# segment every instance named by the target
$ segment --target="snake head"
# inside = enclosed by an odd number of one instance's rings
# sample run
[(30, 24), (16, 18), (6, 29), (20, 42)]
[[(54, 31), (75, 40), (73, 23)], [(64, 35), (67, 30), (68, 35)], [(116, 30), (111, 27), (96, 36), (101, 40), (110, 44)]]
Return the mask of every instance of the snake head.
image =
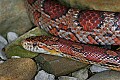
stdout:
[(25, 49), (29, 51), (36, 52), (43, 53), (47, 52), (43, 47), (45, 44), (40, 41), (42, 41), (40, 37), (41, 36), (33, 36), (35, 37), (31, 37), (24, 39), (21, 43), (21, 44), (23, 47)]
[[(31, 37), (24, 39), (21, 43), (24, 49), (28, 50), (29, 51), (40, 53), (49, 54), (54, 55), (63, 56), (63, 53), (62, 52), (58, 50), (59, 49), (55, 47), (58, 47), (56, 45), (52, 45), (52, 41), (53, 43), (58, 40), (58, 38), (45, 36), (41, 35), (43, 36), (37, 36)], [(47, 44), (48, 43), (50, 44)]]

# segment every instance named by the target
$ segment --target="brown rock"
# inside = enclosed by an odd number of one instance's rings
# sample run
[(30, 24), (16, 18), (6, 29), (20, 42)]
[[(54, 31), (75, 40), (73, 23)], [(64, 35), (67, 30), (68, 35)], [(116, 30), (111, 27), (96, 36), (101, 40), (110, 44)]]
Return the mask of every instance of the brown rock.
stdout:
[(5, 35), (5, 33), (10, 32), (10, 31), (15, 32), (20, 35), (24, 33), (30, 29), (31, 29), (32, 25), (30, 21), (27, 13), (26, 10), (24, 2), (24, 0), (0, 0), (0, 34)]
[(32, 59), (26, 58), (20, 58), (18, 59), (9, 59), (3, 63), (1, 64), (0, 65), (0, 80), (31, 80), (34, 76), (36, 72), (37, 68), (35, 63)]
[(96, 10), (107, 11), (120, 12), (120, 1), (118, 0), (59, 0), (60, 2), (68, 5), (72, 7), (75, 7), (76, 9), (76, 7), (81, 9), (85, 9), (88, 8)]
[(87, 64), (81, 63), (70, 59), (54, 56), (49, 55), (41, 54), (39, 56), (34, 59), (37, 61), (41, 66), (42, 64), (41, 68), (42, 66), (42, 69), (49, 73), (53, 74), (57, 76), (65, 75), (75, 71), (79, 69), (87, 66)]

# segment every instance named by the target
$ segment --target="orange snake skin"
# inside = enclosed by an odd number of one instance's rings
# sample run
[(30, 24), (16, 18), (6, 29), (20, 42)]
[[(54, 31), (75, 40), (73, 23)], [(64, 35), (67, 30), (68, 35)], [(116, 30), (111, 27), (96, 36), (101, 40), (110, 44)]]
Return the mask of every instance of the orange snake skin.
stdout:
[(113, 51), (111, 50), (106, 49), (91, 45), (87, 45), (85, 44), (105, 45), (120, 45), (120, 13), (118, 12), (97, 11), (93, 10), (81, 10), (65, 6), (61, 4), (56, 0), (25, 0), (25, 1), (29, 16), (33, 23), (53, 35), (52, 37), (44, 36), (31, 37), (26, 39), (22, 41), (22, 45), (25, 49), (30, 51), (48, 54), (65, 57), (71, 58), (76, 60), (82, 62), (90, 64), (98, 64), (103, 66), (107, 66), (109, 68), (120, 71), (120, 50)]

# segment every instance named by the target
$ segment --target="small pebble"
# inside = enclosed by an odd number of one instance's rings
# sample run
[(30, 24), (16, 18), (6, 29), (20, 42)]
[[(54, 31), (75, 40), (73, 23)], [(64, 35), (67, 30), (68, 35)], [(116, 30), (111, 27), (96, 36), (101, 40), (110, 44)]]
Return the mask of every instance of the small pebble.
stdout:
[(42, 71), (39, 71), (37, 75), (35, 76), (35, 80), (55, 80), (55, 76), (51, 74), (46, 73), (44, 70), (40, 70)]
[(78, 78), (66, 76), (62, 76), (58, 77), (58, 80), (80, 80)]
[(5, 44), (1, 42), (0, 43), (0, 50), (2, 50), (5, 46)]
[(92, 65), (90, 68), (91, 72), (100, 72), (104, 71), (109, 70), (109, 69), (103, 66), (97, 65)]
[(0, 42), (4, 44), (5, 45), (9, 44), (8, 43), (6, 39), (0, 35)]
[(0, 64), (4, 62), (5, 61), (0, 60)]
[(9, 43), (13, 42), (14, 40), (18, 38), (18, 35), (14, 32), (8, 32), (7, 34), (7, 38)]
[(72, 76), (79, 79), (80, 80), (86, 80), (88, 77), (88, 68), (83, 68), (85, 69), (80, 69), (80, 70), (73, 73), (72, 72)]
[(19, 56), (13, 56), (10, 58), (22, 58)]
[(2, 42), (4, 43), (0, 42), (0, 58), (4, 59), (5, 61), (7, 59), (5, 54), (2, 50), (5, 46), (4, 42)]
[(4, 52), (0, 50), (0, 58), (4, 60), (8, 59), (7, 58)]

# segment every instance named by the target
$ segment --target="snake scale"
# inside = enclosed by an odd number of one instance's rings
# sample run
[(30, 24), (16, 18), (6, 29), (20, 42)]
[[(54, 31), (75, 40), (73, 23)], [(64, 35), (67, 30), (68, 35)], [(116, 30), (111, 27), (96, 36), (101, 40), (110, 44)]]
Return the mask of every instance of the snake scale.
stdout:
[[(118, 12), (97, 11), (93, 10), (81, 10), (65, 6), (61, 4), (55, 0), (25, 0), (27, 9), (30, 17), (33, 23), (41, 28), (45, 30), (53, 35), (55, 35), (51, 37), (45, 36), (30, 37), (22, 41), (22, 46), (27, 50), (35, 52), (44, 53), (54, 55), (71, 58), (85, 63), (93, 64), (97, 64), (101, 65), (106, 66), (109, 68), (120, 71), (120, 50), (118, 50), (114, 51), (103, 48), (97, 47), (98, 46), (86, 45), (86, 44), (105, 45), (120, 45), (120, 13)], [(82, 43), (83, 43), (85, 44), (81, 44)]]

